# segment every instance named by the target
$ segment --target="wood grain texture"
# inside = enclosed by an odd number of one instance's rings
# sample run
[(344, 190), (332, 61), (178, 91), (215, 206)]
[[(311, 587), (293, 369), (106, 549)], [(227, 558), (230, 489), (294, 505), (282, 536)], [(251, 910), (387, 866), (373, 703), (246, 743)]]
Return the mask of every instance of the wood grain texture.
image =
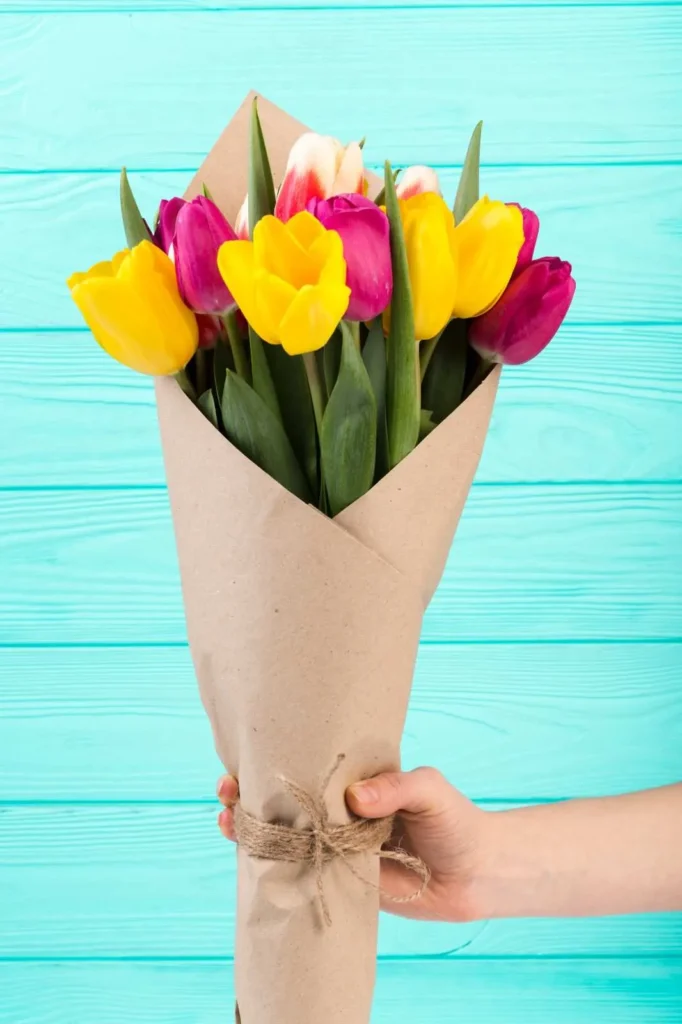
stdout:
[[(678, 359), (682, 346), (682, 325), (643, 327), (566, 325), (551, 346), (533, 363), (507, 369), (503, 377), (484, 454), (476, 479), (480, 483), (607, 481), (682, 481), (682, 445), (672, 441), (682, 434), (682, 372)], [(22, 333), (0, 332), (0, 435), (7, 440), (0, 448), (0, 487), (165, 485), (152, 381), (120, 366), (102, 352), (88, 333)], [(50, 382), (48, 388), (35, 388), (38, 379)]]
[[(425, 617), (422, 639), (463, 641), (597, 639), (667, 639), (679, 637), (682, 608), (679, 567), (682, 550), (682, 486), (494, 486), (473, 488), (440, 588)], [(0, 596), (0, 644), (182, 642), (185, 636), (178, 571), (166, 491), (138, 490), (5, 492), (0, 494), (0, 557), (6, 569)]]
[[(541, 215), (542, 227), (537, 253), (570, 256), (578, 284), (569, 322), (605, 323), (630, 321), (659, 323), (682, 319), (682, 299), (677, 268), (682, 264), (682, 196), (679, 167), (605, 167), (487, 168), (483, 173), (484, 187), (492, 196), (531, 205)], [(0, 205), (3, 209), (3, 242), (0, 252), (0, 327), (55, 327), (82, 326), (82, 321), (64, 283), (69, 274), (111, 254), (123, 245), (116, 174), (0, 175)], [(140, 204), (151, 219), (160, 199), (184, 191), (189, 172), (131, 175)], [(440, 174), (445, 195), (455, 195), (456, 171), (445, 169)], [(44, 244), (47, 224), (50, 244)]]
[[(0, 860), (3, 865), (3, 887), (0, 897), (0, 957), (225, 957), (233, 951), (235, 866), (234, 848), (218, 833), (215, 807), (113, 807), (9, 807), (0, 810)], [(630, 956), (645, 951), (647, 956), (679, 954), (682, 942), (682, 915), (660, 915), (563, 921), (537, 920), (475, 922), (470, 924), (416, 923), (385, 915), (382, 919), (379, 956), (446, 955), (456, 958), (520, 955), (535, 956)]]
[[(426, 762), (437, 766), (471, 798), (532, 800), (597, 795), (670, 783), (682, 778), (682, 694), (679, 686), (682, 644), (553, 644), (443, 645), (421, 647), (403, 745), (403, 764), (409, 769)], [(220, 766), (199, 698), (188, 648), (48, 648), (0, 649), (0, 802), (213, 801)]]
[(246, 8), (251, 12), (303, 11), (320, 10), (342, 12), (351, 9), (429, 9), (478, 8), (493, 10), (513, 6), (521, 9), (566, 6), (576, 7), (607, 6), (671, 6), (678, 0), (466, 0), (465, 4), (457, 0), (394, 0), (324, 0), (249, 0), (248, 6), (246, 0), (0, 0), (0, 14), (91, 14), (114, 13), (127, 14), (144, 12), (200, 14), (222, 12), (243, 12)]
[[(682, 126), (677, 115), (682, 94), (679, 48), (682, 34), (682, 8), (675, 6), (546, 5), (522, 14), (515, 5), (434, 7), (417, 5), (390, 13), (380, 9), (302, 10), (241, 9), (190, 16), (185, 13), (73, 14), (66, 17), (5, 14), (0, 25), (3, 56), (0, 120), (4, 165), (13, 169), (105, 167), (197, 167), (249, 87), (255, 87), (310, 125), (345, 139), (367, 133), (368, 159), (382, 161), (389, 154), (397, 164), (461, 161), (472, 126), (482, 117), (487, 123), (486, 159), (495, 162), (678, 160), (682, 157)], [(161, 78), (152, 54), (171, 59), (174, 71)], [(400, 89), (396, 91), (396, 59), (400, 67)], [(172, 59), (181, 41), (182, 59)]]
[[(682, 983), (680, 959), (662, 957), (655, 960), (631, 961), (514, 960), (380, 963), (376, 999), (371, 1024), (441, 1024), (457, 1020), (457, 1024), (555, 1024), (671, 1024), (682, 1017)], [(1, 1024), (119, 1024), (126, 1020), (138, 1024), (225, 1024), (233, 996), (230, 964), (173, 962), (169, 963), (66, 964), (0, 964)]]

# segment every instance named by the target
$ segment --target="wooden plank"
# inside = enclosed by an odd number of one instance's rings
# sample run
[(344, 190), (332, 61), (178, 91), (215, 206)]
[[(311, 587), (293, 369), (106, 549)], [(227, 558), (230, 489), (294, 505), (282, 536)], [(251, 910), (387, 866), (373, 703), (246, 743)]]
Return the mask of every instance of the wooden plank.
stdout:
[[(473, 488), (441, 586), (424, 619), (424, 641), (677, 639), (682, 609), (679, 562), (682, 545), (682, 486), (494, 486)], [(170, 515), (165, 490), (136, 490), (3, 492), (0, 496), (0, 557), (5, 560), (6, 574), (0, 594), (0, 644), (181, 642), (186, 638)]]
[[(189, 13), (193, 14), (242, 11), (246, 8), (244, 0), (0, 0), (0, 14), (89, 14), (118, 13), (122, 14), (143, 13)], [(318, 0), (259, 0), (248, 4), (249, 12), (328, 10), (345, 12), (356, 8), (389, 9), (413, 8), (417, 6), (417, 0), (348, 0), (327, 0), (323, 3)], [(590, 7), (595, 6), (669, 6), (676, 0), (553, 0), (552, 6)], [(465, 8), (480, 8), (492, 10), (514, 6), (522, 10), (526, 8), (547, 8), (548, 0), (467, 0)], [(465, 6), (456, 0), (425, 0), (418, 4), (420, 10), (459, 8)]]
[[(79, 167), (194, 167), (212, 144), (250, 84), (312, 126), (343, 138), (367, 134), (369, 159), (444, 163), (461, 160), (471, 128), (482, 117), (488, 122), (486, 159), (496, 162), (679, 160), (682, 155), (682, 125), (677, 117), (682, 91), (679, 60), (682, 14), (680, 6), (622, 6), (615, 11), (608, 3), (583, 6), (543, 3), (538, 13), (502, 3), (491, 9), (470, 4), (439, 8), (417, 4), (391, 12), (357, 2), (355, 9), (270, 10), (267, 5), (188, 17), (186, 13), (78, 14), (62, 17), (6, 14), (3, 18), (2, 114), (3, 165), (16, 169)], [(159, 89), (158, 67), (149, 54), (173, 54), (181, 37), (184, 53)], [(400, 66), (400, 90), (396, 90), (395, 55), (408, 52), (411, 58)], [(291, 52), (305, 53), (305, 61), (291, 60)]]
[[(679, 958), (662, 958), (654, 960), (555, 960), (411, 961), (380, 964), (371, 1024), (440, 1024), (454, 1020), (462, 1024), (548, 1024), (596, 1024), (671, 1024), (682, 1016), (682, 978)], [(128, 1020), (140, 1024), (226, 1024), (233, 999), (231, 965), (221, 963), (153, 962), (149, 963), (0, 964), (0, 986), (4, 995), (0, 1009), (0, 1024), (118, 1024)]]
[[(682, 325), (642, 327), (566, 325), (554, 343), (534, 362), (505, 372), (477, 481), (488, 483), (537, 482), (682, 480), (682, 447), (670, 441), (682, 433), (682, 373), (678, 358), (682, 343)], [(165, 485), (152, 382), (112, 362), (86, 333), (22, 333), (0, 332), (0, 435), (7, 441), (0, 449), (0, 487), (67, 486)]]
[[(159, 957), (222, 957), (232, 954), (236, 857), (232, 846), (217, 832), (215, 807), (207, 806), (162, 806), (6, 807), (1, 811), (0, 858), (3, 865), (3, 888), (0, 897), (0, 958)], [(584, 920), (527, 920), (478, 922), (462, 925), (414, 922), (386, 915), (382, 919), (379, 951), (381, 956), (447, 955), (458, 958), (517, 955), (600, 956), (679, 954), (682, 941), (682, 914)]]
[[(538, 253), (559, 254), (573, 262), (578, 288), (570, 316), (571, 323), (648, 322), (659, 323), (682, 319), (682, 302), (676, 270), (682, 261), (682, 233), (670, 228), (682, 214), (678, 167), (540, 167), (486, 168), (483, 185), (493, 196), (533, 206), (543, 218)], [(123, 244), (115, 174), (0, 175), (0, 204), (3, 208), (3, 247), (0, 251), (0, 327), (82, 327), (82, 320), (65, 287), (65, 279), (73, 270), (86, 268), (97, 259), (107, 258)], [(160, 198), (182, 192), (189, 177), (187, 172), (132, 175), (139, 202), (151, 218)], [(454, 194), (456, 171), (445, 169), (441, 176), (445, 195)]]
[[(426, 645), (421, 648), (403, 744), (403, 763), (407, 769), (426, 761), (436, 766), (472, 798), (528, 800), (605, 794), (670, 783), (682, 778), (682, 699), (679, 683), (682, 660), (682, 644), (511, 644), (495, 645)], [(47, 648), (0, 650), (0, 801), (212, 801), (220, 767), (199, 697), (187, 648)]]

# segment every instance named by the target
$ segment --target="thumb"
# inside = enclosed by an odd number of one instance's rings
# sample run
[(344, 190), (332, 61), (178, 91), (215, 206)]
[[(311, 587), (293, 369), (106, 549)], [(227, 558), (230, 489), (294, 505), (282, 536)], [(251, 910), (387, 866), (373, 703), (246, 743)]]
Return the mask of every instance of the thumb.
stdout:
[(449, 783), (438, 771), (432, 768), (419, 768), (408, 773), (394, 772), (384, 773), (367, 780), (353, 784), (346, 792), (347, 803), (352, 811), (361, 817), (370, 818), (386, 817), (398, 812), (420, 816), (430, 816), (439, 814), (446, 808), (451, 791)]

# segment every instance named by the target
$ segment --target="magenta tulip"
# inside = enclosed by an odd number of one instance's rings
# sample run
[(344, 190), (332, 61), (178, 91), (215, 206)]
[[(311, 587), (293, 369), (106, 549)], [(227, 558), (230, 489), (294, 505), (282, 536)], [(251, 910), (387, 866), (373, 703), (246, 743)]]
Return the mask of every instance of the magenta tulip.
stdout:
[(515, 364), (525, 363), (539, 354), (553, 338), (565, 317), (572, 301), (576, 286), (571, 274), (571, 264), (554, 257), (543, 257), (532, 262), (513, 279), (497, 303), (486, 313), (470, 322), (469, 341), (482, 358), (493, 362)]
[(517, 275), (531, 263), (533, 256), (539, 232), (539, 219), (536, 213), (529, 209), (523, 207), (516, 203), (509, 203), (508, 206), (513, 206), (517, 208), (521, 211), (523, 219), (523, 226), (524, 242), (519, 252), (516, 265), (513, 276)]
[(153, 236), (155, 244), (161, 248), (164, 252), (168, 253), (173, 242), (177, 218), (180, 211), (188, 202), (180, 197), (175, 197), (169, 200), (162, 200), (159, 207), (158, 222)]
[(205, 196), (199, 196), (181, 206), (177, 214), (171, 254), (174, 260), (179, 289), (185, 303), (197, 313), (223, 315), (235, 304), (219, 272), (217, 264), (217, 251), (224, 242), (236, 240), (236, 234), (217, 206)]
[(369, 321), (382, 313), (390, 302), (393, 284), (388, 220), (386, 215), (375, 203), (359, 194), (345, 194), (326, 199), (310, 199), (305, 207), (328, 229), (337, 231), (341, 238), (347, 267), (346, 284), (352, 291), (345, 318), (355, 321)]

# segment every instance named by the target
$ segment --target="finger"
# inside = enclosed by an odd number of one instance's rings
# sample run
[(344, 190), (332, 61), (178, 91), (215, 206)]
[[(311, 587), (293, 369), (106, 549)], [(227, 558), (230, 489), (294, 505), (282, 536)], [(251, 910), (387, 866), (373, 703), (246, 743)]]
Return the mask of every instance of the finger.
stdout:
[(228, 775), (224, 775), (219, 779), (217, 787), (217, 794), (221, 803), (227, 807), (232, 806), (238, 798), (239, 792), (238, 781), (234, 776)]
[(218, 825), (220, 830), (224, 837), (233, 842), (237, 841), (234, 825), (234, 817), (231, 809), (226, 809), (218, 814)]
[(362, 817), (371, 818), (385, 817), (397, 813), (427, 816), (441, 813), (445, 808), (451, 795), (450, 785), (439, 772), (431, 768), (420, 768), (408, 773), (385, 773), (353, 785), (347, 790), (346, 797), (351, 810)]

